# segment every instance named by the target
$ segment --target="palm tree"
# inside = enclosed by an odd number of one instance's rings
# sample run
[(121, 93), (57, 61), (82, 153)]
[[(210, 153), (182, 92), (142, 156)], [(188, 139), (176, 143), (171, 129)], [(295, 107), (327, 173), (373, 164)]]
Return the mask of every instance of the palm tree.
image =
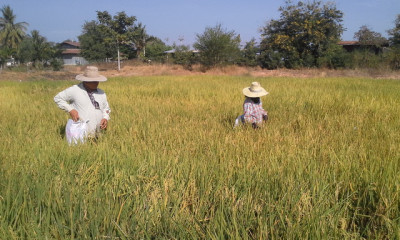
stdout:
[(138, 25), (134, 27), (133, 32), (132, 42), (133, 42), (136, 48), (137, 52), (137, 57), (140, 58), (142, 52), (143, 56), (144, 57), (145, 57), (145, 53), (146, 39), (147, 41), (149, 37), (146, 32), (145, 26), (142, 25), (142, 23), (138, 23)]
[(47, 41), (45, 37), (41, 36), (37, 30), (32, 30), (34, 31), (31, 31), (32, 44), (33, 50), (32, 59), (33, 63), (34, 61), (35, 67), (39, 67), (43, 62), (51, 58), (51, 47), (49, 43)]
[(25, 31), (27, 30), (28, 23), (24, 22), (15, 23), (16, 17), (13, 12), (9, 5), (1, 7), (1, 11), (3, 16), (0, 19), (0, 46), (3, 47), (14, 50), (16, 50), (23, 39), (25, 35)]

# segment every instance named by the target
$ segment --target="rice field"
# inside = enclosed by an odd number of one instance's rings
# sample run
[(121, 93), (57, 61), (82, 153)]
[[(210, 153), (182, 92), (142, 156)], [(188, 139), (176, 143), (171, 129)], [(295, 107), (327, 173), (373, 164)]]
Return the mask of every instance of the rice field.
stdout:
[[(400, 239), (400, 82), (396, 80), (376, 80), (364, 78), (267, 78), (216, 76), (147, 76), (143, 77), (114, 77), (99, 86), (106, 92), (112, 111), (108, 130), (97, 141), (71, 147), (65, 142), (64, 129), (68, 116), (53, 103), (53, 96), (77, 81), (0, 81), (0, 239)], [(242, 113), (243, 89), (253, 81), (258, 81), (270, 94), (262, 98), (264, 108), (269, 112), (269, 121), (262, 129), (254, 130), (250, 127), (233, 128), (234, 119)]]

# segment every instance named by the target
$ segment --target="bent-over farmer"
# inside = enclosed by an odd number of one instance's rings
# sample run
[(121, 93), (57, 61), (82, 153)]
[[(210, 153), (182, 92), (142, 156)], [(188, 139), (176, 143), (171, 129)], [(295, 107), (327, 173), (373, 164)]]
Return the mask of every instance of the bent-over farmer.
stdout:
[(243, 123), (248, 123), (252, 124), (253, 128), (259, 128), (263, 122), (268, 121), (268, 113), (263, 108), (262, 104), (261, 97), (270, 94), (263, 88), (262, 88), (259, 82), (253, 82), (250, 87), (246, 87), (242, 91), (245, 97), (245, 99), (243, 104), (243, 108), (244, 114), (239, 116), (235, 121), (235, 127)]
[(87, 135), (94, 137), (101, 130), (106, 129), (110, 118), (110, 109), (105, 92), (98, 88), (99, 82), (103, 82), (108, 81), (106, 77), (99, 74), (97, 67), (92, 66), (88, 66), (83, 74), (76, 75), (76, 79), (82, 82), (62, 91), (55, 96), (54, 99), (59, 108), (69, 113), (70, 116), (74, 122), (79, 120), (87, 122)]

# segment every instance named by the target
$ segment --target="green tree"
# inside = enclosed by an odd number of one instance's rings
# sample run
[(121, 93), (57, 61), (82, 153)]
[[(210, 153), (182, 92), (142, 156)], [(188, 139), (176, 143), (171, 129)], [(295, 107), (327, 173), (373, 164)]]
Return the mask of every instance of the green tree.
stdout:
[(50, 64), (54, 70), (58, 70), (62, 67), (60, 63), (60, 51), (56, 45), (51, 43), (46, 40), (46, 38), (40, 35), (39, 31), (33, 30), (30, 35), (27, 35), (22, 42), (18, 52), (18, 58), (21, 63), (32, 62), (35, 68), (42, 68), (47, 66)]
[(156, 37), (152, 36), (151, 38), (150, 36), (146, 42), (146, 51), (145, 58), (148, 60), (153, 61), (160, 62), (164, 61), (164, 52), (173, 48), (169, 46), (168, 46), (160, 39)]
[[(284, 66), (288, 68), (307, 67), (318, 66), (318, 59), (322, 57), (329, 57), (325, 55), (331, 48), (336, 46), (343, 31), (342, 21), (343, 13), (335, 8), (337, 7), (331, 2), (324, 4), (319, 1), (315, 1), (307, 3), (300, 1), (295, 5), (289, 0), (285, 6), (279, 8), (280, 14), (280, 19), (276, 20), (271, 20), (261, 29), (261, 52), (267, 52), (262, 54), (262, 60), (267, 61), (262, 63), (262, 66), (279, 65), (276, 58), (277, 56), (281, 57)], [(271, 64), (267, 62), (272, 60), (278, 64)]]
[(150, 41), (152, 39), (148, 39), (151, 38), (147, 35), (145, 27), (142, 23), (138, 23), (129, 33), (129, 39), (134, 45), (136, 49), (136, 57), (139, 58), (144, 58), (146, 54), (145, 52), (146, 46), (146, 42)]
[(364, 69), (376, 69), (380, 67), (383, 62), (382, 56), (380, 55), (375, 54), (375, 52), (371, 51), (368, 49), (358, 49), (360, 50), (353, 51), (350, 56), (351, 60), (351, 66), (349, 66), (353, 68)]
[(14, 15), (13, 10), (7, 5), (8, 6), (3, 6), (1, 10), (3, 17), (0, 17), (0, 39), (2, 46), (5, 46), (12, 49), (17, 49), (19, 45), (22, 41), (26, 31), (28, 24), (25, 22), (20, 22), (16, 23), (16, 15)]
[(249, 66), (254, 67), (258, 65), (258, 56), (260, 49), (256, 42), (255, 38), (253, 38), (248, 42), (246, 42), (246, 43), (243, 50), (241, 52), (242, 54), (240, 64), (241, 65)]
[(0, 19), (0, 53), (0, 57), (2, 62), (4, 62), (4, 59), (10, 57), (15, 54), (16, 54), (19, 46), (23, 40), (28, 24), (25, 22), (16, 22), (16, 16), (13, 12), (9, 5), (1, 7), (2, 16)]
[(399, 45), (400, 47), (400, 14), (398, 14), (396, 19), (394, 23), (395, 23), (395, 25), (393, 29), (388, 30), (390, 44), (393, 46), (394, 45)]
[(367, 45), (374, 46), (378, 48), (380, 48), (385, 45), (388, 44), (388, 40), (385, 38), (379, 33), (371, 30), (365, 25), (364, 25), (360, 27), (359, 31), (357, 31), (354, 35), (354, 39), (356, 39), (362, 45)]
[(184, 45), (174, 45), (173, 47), (175, 50), (175, 52), (173, 56), (173, 63), (181, 65), (185, 68), (183, 69), (192, 70), (192, 66), (197, 63), (198, 63), (198, 55), (193, 52), (190, 48), (190, 46)]
[(394, 70), (400, 70), (400, 45), (393, 45), (387, 53), (385, 53), (385, 56), (387, 60), (390, 67)]
[(390, 50), (387, 54), (388, 61), (391, 68), (396, 70), (400, 69), (400, 14), (398, 14), (396, 19), (394, 28), (388, 30), (390, 46), (391, 46)]
[(280, 52), (272, 50), (273, 49), (265, 49), (261, 51), (259, 59), (259, 64), (260, 62), (261, 67), (269, 69), (275, 69), (284, 67), (284, 60)]
[(240, 36), (233, 31), (228, 31), (223, 28), (220, 23), (214, 27), (207, 27), (203, 34), (197, 34), (195, 44), (193, 45), (195, 49), (199, 50), (200, 54), (200, 61), (204, 66), (209, 67), (235, 63), (238, 59), (240, 55)]
[(53, 54), (52, 49), (50, 45), (47, 41), (45, 37), (41, 36), (37, 30), (33, 30), (31, 33), (32, 41), (32, 45), (33, 49), (32, 54), (32, 61), (33, 61), (36, 68), (39, 68), (49, 60), (51, 59)]
[(95, 21), (86, 22), (83, 26), (83, 30), (81, 35), (78, 38), (81, 45), (81, 55), (86, 59), (90, 61), (99, 61), (103, 60), (107, 58), (111, 58), (115, 56), (114, 46), (109, 42), (104, 42), (104, 35), (102, 29), (99, 24)]
[(21, 43), (17, 54), (18, 58), (21, 63), (26, 63), (32, 61), (33, 51), (33, 43), (32, 39), (28, 34)]
[(352, 61), (353, 66), (357, 68), (380, 68), (386, 64), (383, 57), (383, 47), (388, 45), (388, 40), (381, 35), (381, 34), (371, 30), (365, 25), (360, 27), (359, 31), (355, 32), (354, 39), (360, 43), (361, 47), (362, 48), (358, 49), (351, 54)]
[(322, 67), (334, 69), (340, 69), (347, 68), (351, 67), (352, 63), (350, 59), (351, 59), (351, 54), (346, 51), (342, 46), (338, 45), (332, 45), (331, 47), (327, 48), (323, 55), (317, 59), (317, 66)]
[[(145, 28), (141, 25), (135, 26), (136, 16), (127, 16), (125, 12), (118, 12), (115, 16), (111, 16), (107, 11), (97, 11), (97, 21), (87, 22), (84, 26), (82, 35), (79, 36), (79, 40), (81, 41), (81, 45), (83, 56), (90, 60), (91, 59), (99, 60), (103, 57), (113, 57), (117, 56), (118, 60), (118, 69), (120, 69), (119, 58), (120, 60), (120, 51), (126, 55), (129, 56), (135, 51), (134, 46), (137, 41), (137, 37), (143, 35), (137, 34), (138, 29)], [(115, 51), (111, 54), (110, 50)], [(101, 49), (103, 46), (103, 50), (97, 51)]]
[(120, 70), (120, 47), (132, 44), (135, 40), (129, 37), (134, 36), (133, 32), (135, 31), (134, 24), (136, 20), (136, 16), (127, 16), (125, 12), (119, 12), (113, 17), (106, 11), (100, 12), (102, 11), (97, 11), (97, 14), (100, 25), (101, 28), (106, 37), (104, 38), (105, 42), (113, 44), (114, 43), (116, 47), (118, 60), (118, 70)]

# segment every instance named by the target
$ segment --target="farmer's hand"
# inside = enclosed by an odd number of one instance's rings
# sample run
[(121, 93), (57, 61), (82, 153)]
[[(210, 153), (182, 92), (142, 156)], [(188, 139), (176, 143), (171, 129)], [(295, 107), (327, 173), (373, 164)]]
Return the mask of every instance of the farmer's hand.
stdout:
[(107, 128), (107, 123), (108, 123), (107, 119), (103, 118), (100, 123), (100, 129), (102, 129), (102, 130)]
[(79, 115), (77, 111), (77, 110), (74, 109), (69, 112), (69, 113), (73, 121), (76, 122), (79, 120)]

